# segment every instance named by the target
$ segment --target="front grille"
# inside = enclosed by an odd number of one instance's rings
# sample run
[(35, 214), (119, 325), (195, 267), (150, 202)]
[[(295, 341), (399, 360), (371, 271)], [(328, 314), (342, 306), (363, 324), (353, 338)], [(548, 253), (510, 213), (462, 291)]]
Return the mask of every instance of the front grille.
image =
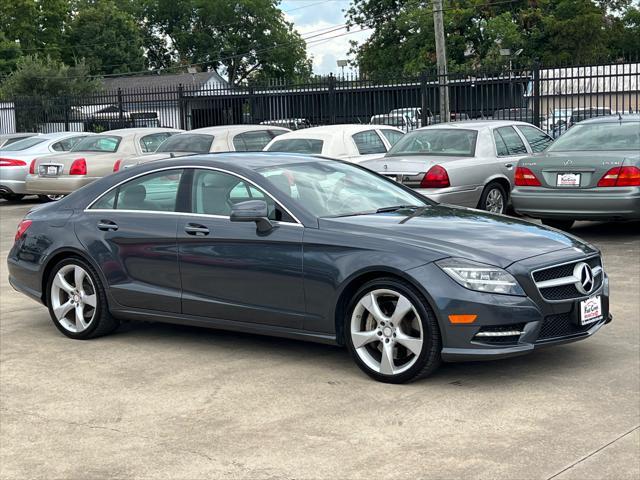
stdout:
[[(601, 287), (603, 280), (602, 266), (600, 258), (597, 256), (582, 260), (577, 260), (568, 264), (559, 265), (535, 271), (532, 276), (543, 298), (552, 301), (559, 301), (579, 298), (585, 296), (576, 287), (574, 282), (571, 278), (576, 264), (583, 262), (587, 263), (594, 270), (594, 285), (592, 292), (596, 291)], [(564, 278), (568, 279), (566, 284), (544, 287), (541, 283)]]
[(537, 341), (543, 341), (552, 339), (572, 337), (586, 334), (588, 330), (601, 321), (588, 324), (584, 326), (574, 322), (571, 313), (562, 313), (545, 317)]

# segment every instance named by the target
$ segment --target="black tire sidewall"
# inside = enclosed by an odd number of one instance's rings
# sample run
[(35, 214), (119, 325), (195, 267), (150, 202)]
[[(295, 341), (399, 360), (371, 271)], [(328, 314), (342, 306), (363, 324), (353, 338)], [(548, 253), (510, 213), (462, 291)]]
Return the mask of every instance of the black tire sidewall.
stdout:
[[(381, 278), (366, 283), (359, 289), (350, 301), (344, 321), (344, 328), (345, 342), (358, 367), (374, 379), (382, 382), (399, 384), (408, 382), (426, 375), (439, 366), (440, 350), (440, 332), (432, 310), (422, 295), (417, 292), (409, 283), (391, 278)], [(389, 289), (405, 295), (412, 303), (420, 316), (424, 338), (422, 351), (413, 366), (406, 371), (392, 376), (381, 374), (372, 370), (361, 360), (353, 345), (351, 335), (351, 319), (355, 308), (359, 300), (368, 293), (377, 289)], [(427, 363), (433, 356), (435, 352), (438, 358), (436, 365), (425, 374), (424, 370)]]
[[(98, 328), (103, 317), (105, 302), (105, 293), (99, 278), (92, 266), (85, 261), (79, 258), (73, 257), (74, 258), (65, 259), (57, 263), (51, 271), (46, 287), (47, 303), (51, 319), (58, 330), (69, 338), (78, 339), (88, 339), (93, 337), (95, 332)], [(51, 297), (51, 288), (55, 277), (61, 268), (68, 265), (76, 265), (82, 267), (90, 277), (95, 288), (96, 300), (96, 306), (94, 315), (90, 327), (79, 333), (71, 332), (64, 328), (57, 319), (53, 311)]]
[[(506, 192), (503, 186), (498, 183), (493, 182), (487, 185), (483, 191), (480, 201), (480, 208), (485, 211), (488, 211), (486, 203), (490, 192), (493, 190), (497, 190), (501, 193), (503, 201), (503, 211), (498, 213), (505, 214), (507, 210), (507, 201), (508, 201)], [(490, 213), (495, 213), (494, 211)]]

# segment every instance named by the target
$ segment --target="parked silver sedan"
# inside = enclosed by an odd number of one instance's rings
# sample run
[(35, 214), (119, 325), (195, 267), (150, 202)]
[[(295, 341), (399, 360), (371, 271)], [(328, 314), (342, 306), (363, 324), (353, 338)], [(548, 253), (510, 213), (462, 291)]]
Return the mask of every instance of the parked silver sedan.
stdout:
[(92, 133), (84, 132), (62, 132), (38, 135), (32, 135), (0, 148), (0, 196), (8, 200), (16, 201), (22, 199), (27, 192), (26, 181), (30, 166), (36, 157), (41, 157), (71, 150), (78, 142)]
[(394, 179), (436, 201), (446, 203), (481, 209), (496, 213), (505, 213), (514, 179), (515, 166), (522, 157), (542, 151), (553, 142), (552, 138), (536, 127), (525, 122), (505, 121), (467, 121), (434, 125), (410, 132), (400, 139), (382, 159), (362, 162), (363, 166)]
[(516, 170), (515, 187), (513, 191), (513, 204), (517, 213), (541, 219), (544, 224), (563, 229), (569, 229), (575, 220), (640, 220), (640, 115), (614, 115), (583, 121), (573, 126), (542, 155), (524, 158), (519, 163)]

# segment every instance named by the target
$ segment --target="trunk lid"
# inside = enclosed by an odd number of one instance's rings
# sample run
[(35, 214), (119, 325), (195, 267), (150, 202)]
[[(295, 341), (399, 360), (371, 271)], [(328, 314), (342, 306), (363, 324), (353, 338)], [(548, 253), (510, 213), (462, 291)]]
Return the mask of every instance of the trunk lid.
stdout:
[(574, 151), (570, 152), (551, 152), (522, 160), (520, 165), (531, 170), (542, 184), (543, 187), (561, 190), (573, 189), (577, 190), (597, 187), (598, 181), (612, 168), (633, 164), (640, 156), (637, 152), (629, 151), (604, 151), (600, 152), (584, 151)]

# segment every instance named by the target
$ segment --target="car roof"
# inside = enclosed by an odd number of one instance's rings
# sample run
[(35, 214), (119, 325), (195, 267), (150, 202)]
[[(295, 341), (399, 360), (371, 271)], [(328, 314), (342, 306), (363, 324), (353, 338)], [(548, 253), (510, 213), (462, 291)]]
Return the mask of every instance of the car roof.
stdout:
[(517, 125), (526, 126), (532, 126), (532, 124), (524, 121), (508, 120), (468, 120), (463, 121), (447, 122), (428, 126), (416, 130), (450, 128), (471, 129), (478, 130), (486, 128), (492, 128)]
[(640, 122), (640, 114), (624, 114), (620, 115), (616, 114), (611, 114), (613, 115), (599, 116), (583, 120), (578, 124), (605, 123), (633, 122)]
[(140, 127), (138, 128), (127, 128), (111, 130), (105, 131), (100, 133), (100, 135), (113, 135), (124, 136), (135, 135), (141, 133), (148, 133), (177, 132), (183, 132), (179, 129), (158, 127)]
[(289, 129), (281, 126), (263, 125), (225, 125), (221, 126), (205, 127), (180, 133), (190, 133), (209, 134), (216, 135), (214, 134), (228, 133), (247, 132), (261, 130), (281, 130), (287, 132), (291, 131)]
[(27, 132), (18, 132), (16, 133), (10, 133), (0, 134), (0, 138), (6, 138), (8, 139), (18, 137), (24, 137), (26, 138), (34, 136), (40, 135), (39, 133)]
[(292, 138), (310, 138), (325, 139), (335, 135), (344, 133), (350, 135), (364, 131), (382, 128), (388, 129), (389, 128), (394, 129), (395, 127), (384, 125), (360, 124), (340, 124), (336, 125), (330, 125), (313, 127), (292, 131), (278, 137), (277, 140)]
[(70, 137), (86, 135), (95, 135), (90, 132), (56, 132), (54, 133), (49, 133), (43, 134), (38, 137), (51, 140)]
[(334, 162), (335, 160), (320, 156), (291, 153), (275, 152), (224, 152), (220, 153), (200, 154), (148, 162), (142, 165), (152, 164), (156, 167), (184, 166), (188, 158), (189, 166), (207, 166), (230, 167), (230, 170), (243, 169), (247, 169), (252, 170), (270, 166), (275, 167), (303, 163)]

